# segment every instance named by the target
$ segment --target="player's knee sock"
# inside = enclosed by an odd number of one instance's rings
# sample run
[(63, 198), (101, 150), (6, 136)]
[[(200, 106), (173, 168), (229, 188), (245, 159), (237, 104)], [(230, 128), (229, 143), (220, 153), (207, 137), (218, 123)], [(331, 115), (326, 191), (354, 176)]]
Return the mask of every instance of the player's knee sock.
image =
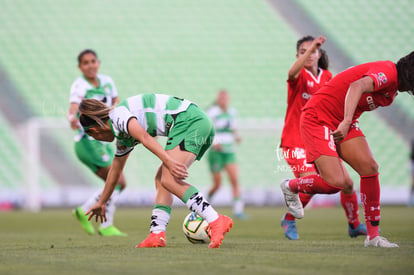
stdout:
[(304, 177), (292, 179), (289, 183), (289, 187), (293, 192), (297, 192), (311, 194), (333, 194), (338, 192), (342, 190), (342, 188), (334, 186), (329, 184), (320, 177), (320, 175), (310, 175)]
[(83, 212), (86, 213), (94, 204), (98, 202), (102, 192), (102, 190), (98, 190), (81, 206)]
[(185, 193), (181, 199), (186, 205), (189, 209), (190, 211), (194, 211), (195, 212), (209, 223), (213, 222), (215, 220), (219, 217), (218, 214), (210, 204), (203, 196), (201, 193), (199, 193), (198, 189), (193, 186), (190, 186)]
[(171, 207), (166, 205), (162, 205), (156, 204), (153, 209), (151, 218), (150, 231), (150, 232), (155, 233), (165, 232), (167, 226), (169, 222), (171, 211)]
[(101, 227), (104, 228), (113, 225), (114, 221), (114, 216), (116, 209), (116, 203), (118, 199), (121, 192), (122, 192), (121, 187), (120, 185), (117, 185), (114, 191), (111, 196), (106, 205), (106, 218), (107, 220), (105, 222), (101, 223)]
[(352, 229), (356, 228), (360, 225), (359, 218), (359, 212), (358, 199), (355, 191), (351, 194), (344, 194), (342, 191), (340, 194), (341, 205), (345, 211), (346, 216), (348, 220), (348, 222)]
[(367, 176), (361, 176), (360, 185), (361, 199), (362, 203), (363, 201), (365, 218), (367, 229), (367, 234), (371, 240), (372, 239), (379, 235), (380, 210), (380, 195), (379, 174)]
[[(313, 196), (314, 195), (303, 193), (299, 193), (299, 197), (301, 202), (304, 208), (310, 201)], [(287, 212), (285, 216), (285, 219), (290, 221), (295, 220), (295, 217), (288, 212)]]
[(242, 198), (240, 197), (236, 197), (235, 199), (234, 197), (233, 204), (233, 213), (236, 214), (240, 214), (244, 213), (244, 202)]

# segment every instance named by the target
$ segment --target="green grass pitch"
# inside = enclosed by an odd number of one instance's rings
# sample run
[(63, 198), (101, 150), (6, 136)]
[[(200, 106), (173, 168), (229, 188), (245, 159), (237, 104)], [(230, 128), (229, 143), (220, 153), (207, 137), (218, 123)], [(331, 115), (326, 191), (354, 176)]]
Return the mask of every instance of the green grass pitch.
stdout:
[[(69, 209), (44, 210), (40, 213), (14, 212), (0, 212), (0, 274), (196, 274), (381, 274), (414, 274), (414, 208), (383, 206), (381, 229), (384, 236), (401, 246), (396, 249), (372, 248), (363, 248), (363, 236), (352, 240), (347, 234), (347, 226), (343, 210), (339, 208), (317, 208), (305, 210), (305, 219), (298, 221), (300, 241), (288, 241), (283, 235), (279, 220), (285, 209), (273, 207), (247, 208), (250, 219), (244, 221), (234, 220), (234, 227), (226, 237), (220, 249), (208, 249), (206, 245), (193, 245), (185, 239), (181, 229), (183, 219), (188, 212), (184, 207), (174, 207), (167, 234), (167, 247), (138, 249), (134, 246), (145, 238), (148, 233), (151, 208), (118, 208), (115, 225), (128, 234), (128, 237), (113, 237), (89, 236), (83, 232)], [(218, 208), (221, 213), (231, 215), (231, 210), (226, 208)]]

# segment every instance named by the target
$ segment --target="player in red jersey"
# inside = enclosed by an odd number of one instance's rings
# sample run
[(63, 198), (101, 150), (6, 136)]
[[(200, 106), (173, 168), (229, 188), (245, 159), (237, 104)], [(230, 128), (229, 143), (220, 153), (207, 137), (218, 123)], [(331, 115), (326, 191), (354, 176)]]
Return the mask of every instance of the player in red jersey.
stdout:
[(364, 211), (367, 228), (367, 237), (363, 246), (387, 247), (391, 248), (399, 246), (379, 235), (380, 209), (380, 190), (377, 164), (362, 132), (355, 124), (360, 115), (365, 111), (370, 111), (382, 106), (388, 106), (393, 102), (398, 90), (412, 92), (414, 88), (414, 51), (399, 60), (396, 64), (390, 61), (380, 61), (362, 64), (348, 69), (339, 74), (317, 92), (312, 97), (305, 106), (301, 116), (301, 133), (307, 153), (307, 161), (314, 162), (319, 172), (319, 175), (311, 175), (296, 179), (283, 181), (281, 185), (290, 212), (294, 215), (303, 213), (303, 209), (299, 199), (298, 193), (317, 194), (315, 193), (330, 194), (335, 193), (347, 187), (347, 182), (340, 159), (346, 161), (360, 176), (360, 183), (361, 199), (364, 205)]
[[(328, 69), (329, 61), (326, 53), (320, 48), (326, 39), (322, 36), (315, 39), (311, 36), (306, 36), (297, 41), (297, 58), (288, 72), (288, 104), (285, 119), (284, 128), (282, 132), (281, 145), (284, 158), (290, 166), (296, 178), (317, 174), (314, 164), (307, 163), (306, 158), (306, 154), (301, 136), (299, 127), (301, 111), (312, 95), (332, 78), (332, 74)], [(348, 232), (351, 237), (355, 237), (359, 235), (366, 235), (366, 225), (359, 222), (359, 212), (357, 196), (353, 189), (353, 183), (345, 168), (344, 171), (347, 181), (347, 188), (344, 188), (341, 193), (341, 203), (345, 210), (346, 215), (348, 219)], [(298, 240), (299, 236), (297, 232), (295, 217), (288, 212), (281, 218), (281, 225), (287, 238), (291, 240)], [(311, 194), (300, 193), (299, 197), (304, 208), (308, 204), (313, 195)]]

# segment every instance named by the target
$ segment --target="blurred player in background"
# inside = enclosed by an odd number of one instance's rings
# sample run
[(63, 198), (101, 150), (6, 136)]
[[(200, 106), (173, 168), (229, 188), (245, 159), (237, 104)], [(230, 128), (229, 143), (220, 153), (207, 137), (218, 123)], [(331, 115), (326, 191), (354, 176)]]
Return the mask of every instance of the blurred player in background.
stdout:
[(222, 170), (226, 171), (232, 187), (233, 195), (233, 214), (235, 218), (242, 219), (248, 218), (247, 217), (244, 212), (244, 203), (242, 198), (238, 180), (238, 166), (236, 162), (235, 143), (240, 143), (241, 139), (237, 132), (236, 125), (236, 110), (229, 105), (230, 98), (228, 92), (225, 90), (221, 90), (218, 94), (214, 105), (213, 105), (206, 111), (214, 123), (216, 134), (212, 146), (209, 151), (208, 156), (209, 167), (212, 174), (213, 181), (213, 185), (207, 194), (210, 201), (216, 192), (221, 186), (222, 181), (221, 174)]
[[(106, 220), (105, 212), (107, 203), (118, 181), (130, 153), (136, 145), (141, 143), (162, 161), (162, 163), (155, 175), (156, 195), (156, 203), (152, 212), (150, 230), (150, 235), (136, 247), (166, 247), (166, 238), (165, 231), (170, 218), (171, 208), (173, 201), (173, 194), (182, 200), (190, 210), (195, 212), (208, 222), (211, 233), (211, 241), (208, 248), (219, 248), (226, 234), (233, 225), (231, 218), (218, 214), (197, 188), (184, 181), (188, 174), (187, 170), (195, 160), (200, 160), (213, 141), (214, 135), (214, 126), (210, 118), (198, 106), (187, 100), (167, 95), (157, 94), (143, 94), (130, 97), (121, 103), (115, 108), (110, 108), (98, 100), (88, 99), (83, 100), (80, 106), (80, 121), (85, 131), (97, 140), (108, 141), (117, 140), (117, 148), (114, 160), (106, 181), (105, 187), (99, 200), (88, 212), (91, 218), (96, 215), (96, 219)], [(167, 136), (165, 149), (156, 141), (155, 136)]]
[[(314, 164), (307, 163), (306, 158), (306, 154), (301, 136), (299, 127), (301, 111), (312, 95), (332, 78), (332, 74), (328, 70), (329, 62), (327, 54), (320, 46), (326, 41), (323, 36), (316, 38), (310, 36), (306, 36), (298, 40), (296, 47), (297, 51), (296, 60), (293, 64), (288, 73), (288, 105), (286, 113), (284, 127), (282, 132), (281, 145), (283, 152), (283, 156), (291, 168), (296, 178), (318, 174)], [(353, 183), (344, 166), (344, 171), (348, 187), (343, 189), (340, 196), (341, 202), (348, 220), (348, 232), (351, 238), (360, 235), (366, 235), (366, 225), (359, 222), (359, 210), (358, 201), (356, 193), (353, 189)], [(299, 240), (295, 218), (294, 216), (287, 212), (282, 218), (281, 223), (285, 236), (291, 240)], [(309, 202), (313, 195), (311, 194), (299, 193), (301, 204), (305, 207)]]
[(410, 166), (411, 182), (411, 186), (410, 193), (408, 203), (409, 208), (414, 206), (414, 138), (411, 142), (410, 162)]
[(300, 124), (302, 138), (305, 145), (307, 161), (314, 162), (320, 174), (316, 175), (310, 175), (295, 179), (282, 181), (281, 186), (290, 213), (297, 217), (303, 216), (303, 208), (297, 193), (318, 194), (332, 194), (340, 191), (344, 188), (348, 188), (348, 183), (341, 159), (347, 162), (360, 176), (360, 183), (361, 201), (363, 202), (367, 233), (364, 246), (395, 248), (397, 244), (390, 242), (379, 234), (380, 212), (380, 191), (378, 167), (364, 135), (358, 126), (357, 120), (363, 112), (373, 110), (381, 106), (389, 106), (399, 92), (407, 91), (411, 93), (414, 89), (414, 51), (402, 58), (396, 63), (389, 61), (380, 61), (367, 63), (352, 67), (335, 76), (330, 82), (315, 93), (305, 106), (302, 112)]
[[(80, 161), (84, 164), (101, 179), (106, 180), (114, 155), (114, 151), (110, 143), (98, 141), (85, 134), (79, 122), (78, 116), (79, 104), (83, 98), (94, 98), (99, 100), (108, 106), (114, 106), (119, 102), (116, 88), (112, 79), (108, 76), (97, 73), (100, 65), (96, 52), (87, 48), (78, 55), (78, 67), (82, 73), (82, 76), (77, 78), (71, 86), (70, 95), (70, 105), (67, 117), (70, 123), (72, 129), (77, 131), (75, 138), (75, 152)], [(98, 229), (99, 234), (105, 236), (127, 236), (113, 225), (114, 215), (116, 207), (115, 204), (119, 195), (126, 185), (124, 175), (121, 173), (116, 189), (108, 202), (107, 209), (107, 220)], [(76, 208), (73, 212), (74, 217), (79, 221), (83, 229), (89, 234), (94, 234), (95, 230), (93, 226), (84, 213), (99, 200), (101, 192), (99, 190), (89, 198), (83, 205)]]

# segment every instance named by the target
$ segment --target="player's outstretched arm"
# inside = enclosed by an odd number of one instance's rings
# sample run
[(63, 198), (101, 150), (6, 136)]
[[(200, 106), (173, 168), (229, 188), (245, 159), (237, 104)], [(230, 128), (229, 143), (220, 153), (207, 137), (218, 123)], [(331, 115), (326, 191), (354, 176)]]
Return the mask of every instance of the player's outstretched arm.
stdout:
[(110, 169), (108, 173), (104, 188), (100, 197), (99, 201), (88, 210), (84, 215), (89, 215), (88, 220), (91, 220), (95, 215), (95, 220), (97, 223), (99, 219), (102, 222), (106, 221), (106, 214), (105, 216), (106, 208), (106, 204), (110, 198), (117, 184), (129, 155), (129, 154), (119, 157), (114, 157), (114, 159)]

